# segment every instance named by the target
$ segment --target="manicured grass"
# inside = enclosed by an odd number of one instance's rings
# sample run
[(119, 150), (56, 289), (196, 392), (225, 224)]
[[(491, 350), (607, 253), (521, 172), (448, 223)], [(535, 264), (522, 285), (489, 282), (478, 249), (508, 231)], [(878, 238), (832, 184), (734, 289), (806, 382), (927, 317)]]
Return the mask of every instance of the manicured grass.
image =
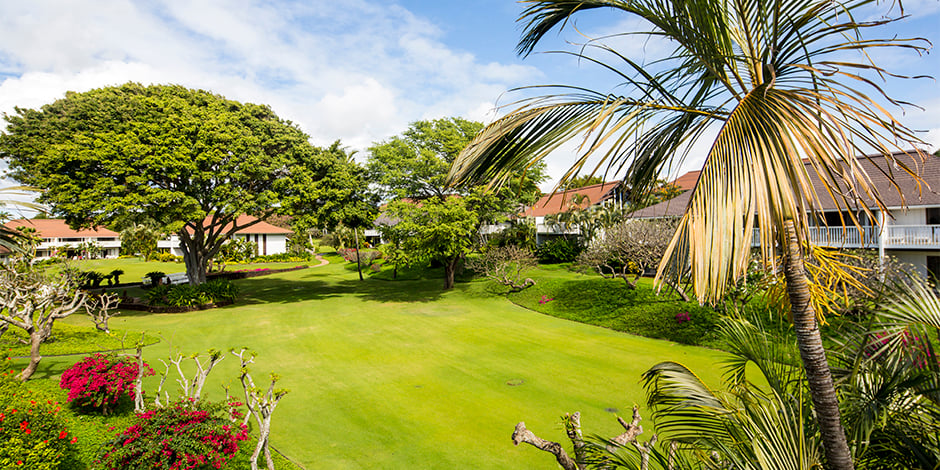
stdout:
[[(88, 318), (84, 317), (88, 324), (80, 326), (59, 321), (53, 328), (53, 335), (41, 345), (40, 351), (43, 356), (80, 354), (93, 351), (135, 350), (137, 342), (141, 340), (148, 345), (158, 342), (159, 338), (152, 335), (143, 335), (138, 331), (116, 330), (112, 328), (110, 334), (96, 330)], [(0, 346), (9, 356), (28, 356), (30, 349), (28, 342), (29, 336), (21, 329), (11, 326), (7, 332), (0, 338)]]
[[(509, 437), (519, 420), (544, 438), (566, 442), (559, 418), (565, 412), (581, 411), (585, 434), (614, 435), (622, 431), (610, 409), (628, 417), (633, 403), (645, 403), (639, 375), (657, 362), (675, 360), (703, 373), (704, 380), (717, 386), (719, 352), (640, 337), (548, 316), (519, 307), (492, 293), (487, 282), (460, 283), (451, 292), (441, 292), (441, 279), (392, 281), (368, 278), (360, 283), (356, 274), (334, 260), (327, 266), (238, 281), (243, 296), (238, 304), (223, 308), (179, 314), (129, 312), (114, 319), (111, 326), (128, 331), (144, 331), (162, 338), (161, 342), (145, 349), (145, 358), (160, 371), (159, 359), (177, 351), (187, 354), (209, 350), (248, 347), (260, 353), (253, 369), (256, 381), (264, 381), (270, 371), (281, 375), (279, 385), (290, 390), (275, 412), (272, 445), (308, 468), (475, 468), (555, 468), (552, 456), (527, 446), (514, 448)], [(223, 398), (223, 383), (238, 391), (236, 360), (230, 356), (214, 369), (206, 389), (211, 398)], [(35, 377), (54, 381), (75, 358), (45, 358)], [(87, 324), (88, 320), (77, 315), (63, 320), (70, 324)], [(152, 392), (156, 387), (156, 378), (149, 378), (144, 387)], [(647, 413), (647, 436), (653, 434)]]

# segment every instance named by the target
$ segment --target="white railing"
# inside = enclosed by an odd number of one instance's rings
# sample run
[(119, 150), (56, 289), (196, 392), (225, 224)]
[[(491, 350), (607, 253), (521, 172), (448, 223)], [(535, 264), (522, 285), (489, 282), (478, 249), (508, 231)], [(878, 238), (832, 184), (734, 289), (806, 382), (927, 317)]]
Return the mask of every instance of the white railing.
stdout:
[[(863, 226), (860, 230), (853, 226), (848, 227), (810, 227), (810, 239), (815, 245), (839, 248), (870, 248), (874, 249), (879, 247), (881, 232), (879, 227)], [(884, 239), (885, 249), (915, 248), (940, 249), (940, 225), (889, 225)], [(759, 230), (755, 229), (752, 243), (755, 247), (760, 245)]]
[(537, 233), (542, 234), (580, 234), (580, 229), (576, 226), (569, 227), (566, 229), (560, 225), (548, 224), (536, 224)]
[(847, 227), (810, 227), (810, 238), (813, 243), (819, 246), (854, 248), (877, 248), (878, 244), (879, 231), (879, 227), (864, 226), (860, 228), (853, 226)]
[(940, 248), (940, 226), (922, 225), (889, 225), (886, 238), (886, 247), (909, 248), (917, 248), (921, 247), (930, 248)]

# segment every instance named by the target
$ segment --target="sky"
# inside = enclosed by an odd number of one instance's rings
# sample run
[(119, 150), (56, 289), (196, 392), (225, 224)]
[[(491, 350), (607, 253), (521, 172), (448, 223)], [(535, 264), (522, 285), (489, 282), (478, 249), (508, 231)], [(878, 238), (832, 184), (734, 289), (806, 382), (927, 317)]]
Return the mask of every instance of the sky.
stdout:
[[(571, 43), (637, 27), (636, 21), (618, 14), (589, 12), (562, 33), (550, 33), (537, 53), (522, 59), (514, 51), (522, 28), (516, 21), (525, 6), (511, 0), (146, 0), (0, 0), (0, 113), (12, 113), (15, 106), (34, 109), (64, 96), (65, 91), (81, 91), (133, 81), (148, 84), (179, 84), (196, 89), (206, 89), (230, 99), (270, 105), (279, 116), (297, 124), (318, 146), (326, 146), (338, 139), (364, 159), (368, 146), (403, 132), (412, 121), (457, 116), (484, 121), (491, 120), (522, 94), (508, 90), (538, 84), (569, 84), (614, 91), (618, 82), (611, 74), (568, 56), (541, 52), (571, 48)], [(922, 107), (892, 108), (904, 124), (919, 130), (934, 151), (940, 144), (940, 85), (933, 79), (890, 81), (883, 85), (891, 95)], [(940, 0), (910, 0), (902, 2), (908, 18), (885, 29), (888, 34), (923, 37), (940, 45)], [(876, 58), (891, 70), (906, 75), (932, 75), (940, 72), (938, 53), (925, 54), (894, 52)], [(634, 55), (661, 52), (669, 45), (658, 42), (615, 39), (617, 47)], [(575, 149), (572, 143), (553, 155), (547, 163), (550, 176), (555, 179), (565, 171)], [(707, 147), (699, 145), (674, 175), (701, 165)], [(898, 6), (881, 1), (879, 12)]]

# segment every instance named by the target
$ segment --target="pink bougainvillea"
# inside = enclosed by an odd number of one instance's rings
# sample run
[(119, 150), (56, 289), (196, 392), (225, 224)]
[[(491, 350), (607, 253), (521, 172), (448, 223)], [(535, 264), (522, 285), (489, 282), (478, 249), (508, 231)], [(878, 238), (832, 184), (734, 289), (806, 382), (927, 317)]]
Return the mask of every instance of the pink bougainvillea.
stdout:
[(182, 401), (166, 408), (161, 408), (138, 414), (134, 424), (118, 435), (100, 457), (97, 462), (101, 468), (135, 468), (192, 470), (206, 468), (222, 469), (238, 450), (238, 443), (248, 438), (246, 425), (235, 425), (222, 415), (228, 405), (214, 404), (204, 402)]
[[(75, 364), (63, 373), (60, 380), (60, 388), (68, 390), (68, 402), (84, 407), (98, 409), (107, 414), (111, 407), (117, 403), (122, 395), (133, 397), (138, 370), (137, 362), (129, 358), (120, 359), (113, 356), (101, 354), (97, 354), (85, 358)], [(144, 363), (144, 375), (154, 375), (154, 370)]]

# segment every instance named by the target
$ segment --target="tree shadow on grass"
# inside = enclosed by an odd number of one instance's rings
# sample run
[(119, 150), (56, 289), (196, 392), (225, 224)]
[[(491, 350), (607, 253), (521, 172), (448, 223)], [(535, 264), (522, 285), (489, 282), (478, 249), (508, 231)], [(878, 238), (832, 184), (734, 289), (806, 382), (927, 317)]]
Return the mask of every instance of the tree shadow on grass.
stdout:
[(241, 284), (243, 289), (238, 301), (232, 306), (271, 303), (285, 304), (313, 300), (321, 300), (346, 296), (380, 302), (432, 302), (440, 299), (443, 293), (441, 280), (416, 280), (390, 281), (373, 280), (368, 278), (362, 281), (355, 279), (328, 282), (311, 278), (316, 276), (307, 276), (301, 279), (289, 279), (277, 278), (253, 279), (251, 284)]

